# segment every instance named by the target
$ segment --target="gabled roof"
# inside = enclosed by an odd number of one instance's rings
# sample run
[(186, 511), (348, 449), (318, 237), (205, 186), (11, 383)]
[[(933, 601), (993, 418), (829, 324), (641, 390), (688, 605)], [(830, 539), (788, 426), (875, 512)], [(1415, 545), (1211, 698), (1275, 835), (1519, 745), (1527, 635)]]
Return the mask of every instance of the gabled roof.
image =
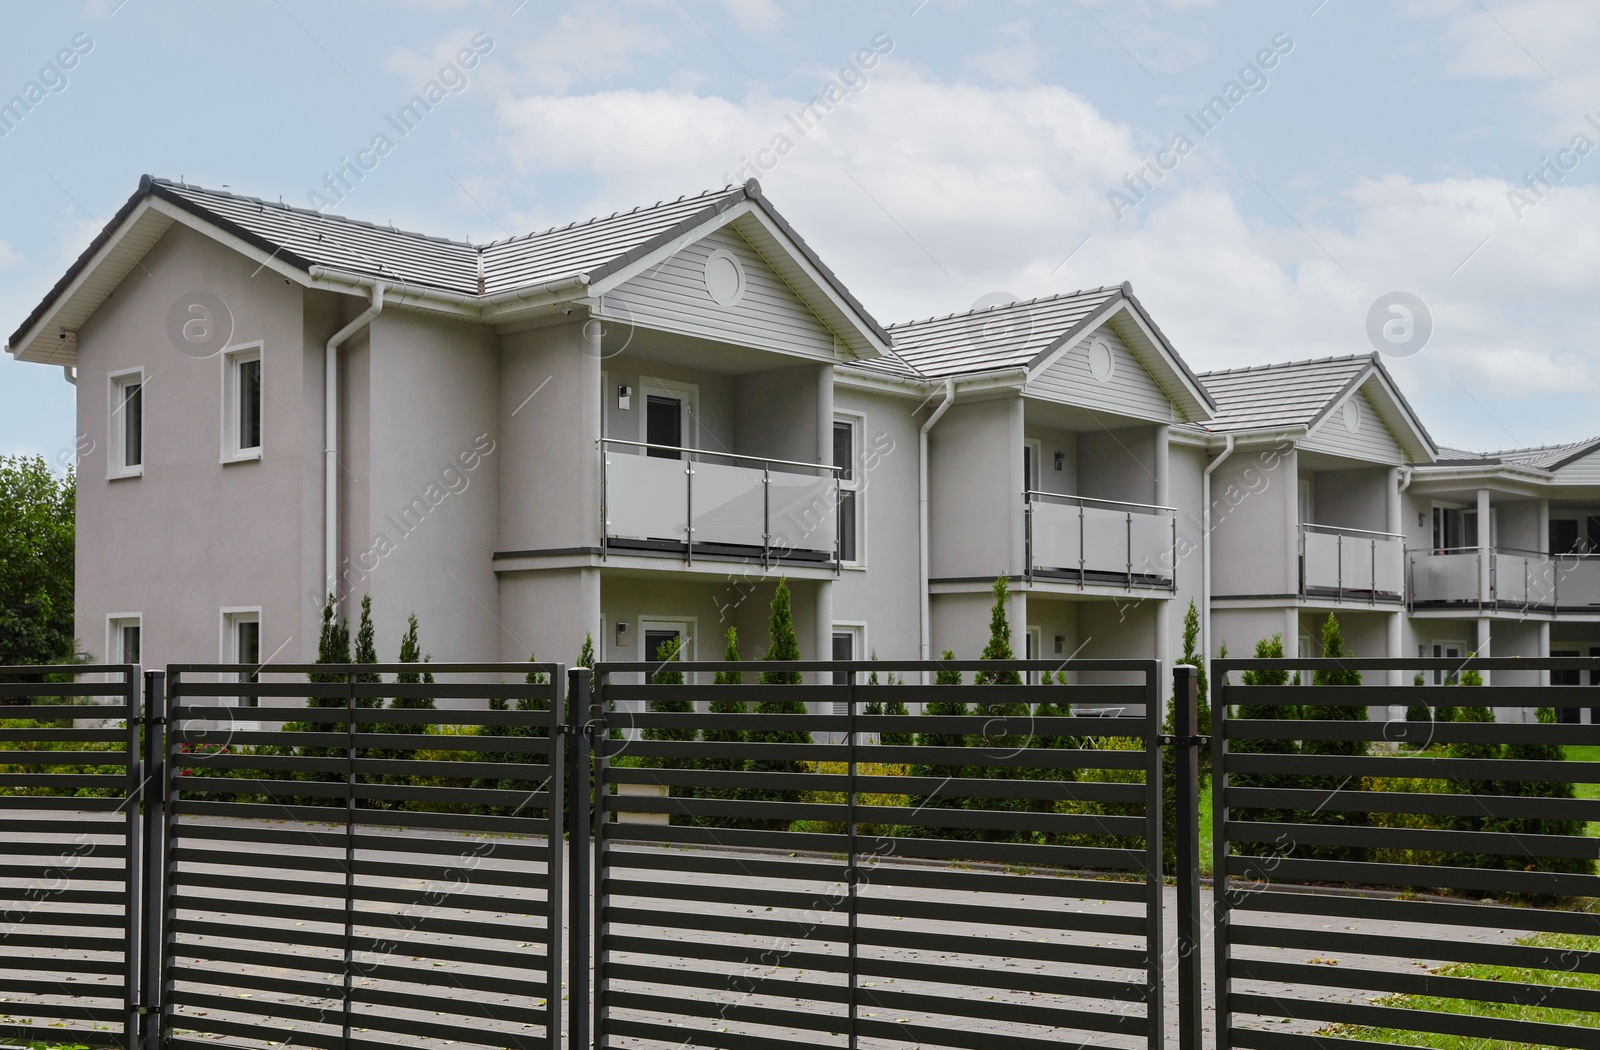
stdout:
[(1478, 452), (1451, 448), (1440, 450), (1440, 463), (1495, 464), (1513, 464), (1545, 471), (1554, 471), (1572, 462), (1600, 449), (1600, 436), (1579, 441), (1526, 448)]
[(1203, 429), (1216, 433), (1303, 428), (1313, 430), (1349, 397), (1362, 389), (1372, 398), (1381, 418), (1412, 461), (1432, 461), (1438, 454), (1437, 446), (1375, 353), (1237, 368), (1203, 373), (1199, 377), (1219, 403), (1220, 411)]
[(1056, 295), (888, 326), (895, 352), (925, 376), (933, 378), (1011, 368), (1027, 368), (1064, 335), (1071, 332), (1122, 295), (1123, 286), (1112, 286)]
[(931, 379), (1007, 370), (1023, 370), (1031, 374), (1047, 366), (1056, 355), (1095, 328), (1127, 312), (1135, 319), (1129, 336), (1151, 353), (1138, 355), (1168, 395), (1181, 404), (1189, 418), (1209, 416), (1215, 407), (1209, 394), (1134, 295), (1130, 283), (1078, 291), (888, 326), (893, 340), (892, 349), (922, 376)]
[[(310, 285), (325, 271), (387, 282), (422, 296), (431, 293), (452, 297), (467, 310), (485, 310), (498, 299), (533, 289), (547, 292), (559, 285), (569, 299), (600, 292), (598, 286), (681, 241), (747, 215), (752, 243), (858, 356), (870, 360), (888, 345), (890, 337), (770, 204), (755, 181), (482, 245), (440, 238), (274, 202), (145, 176), (136, 192), (11, 337), (7, 348), (20, 359), (72, 363), (72, 347), (43, 336), (75, 331), (177, 217), (244, 243)], [(39, 324), (54, 319), (47, 334)]]

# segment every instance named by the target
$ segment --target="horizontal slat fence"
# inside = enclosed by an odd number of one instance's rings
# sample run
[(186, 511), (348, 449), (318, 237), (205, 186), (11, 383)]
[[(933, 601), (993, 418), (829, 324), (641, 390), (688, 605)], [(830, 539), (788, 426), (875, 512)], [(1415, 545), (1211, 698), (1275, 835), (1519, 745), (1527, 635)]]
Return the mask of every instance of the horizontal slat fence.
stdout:
[(186, 665), (169, 668), (170, 733), (167, 766), (164, 1033), (173, 1048), (293, 1045), (331, 1050), (460, 1046), (553, 1050), (561, 1045), (565, 668), (550, 664), (396, 664), (392, 665), (265, 665), (255, 681), (239, 681), (238, 665)]
[[(1600, 840), (1586, 833), (1590, 821), (1600, 821), (1600, 762), (1564, 759), (1564, 746), (1600, 745), (1600, 725), (1557, 724), (1555, 708), (1600, 706), (1600, 686), (1539, 686), (1542, 671), (1600, 672), (1600, 661), (1565, 658), (1434, 660), (1214, 660), (1214, 841), (1218, 1048), (1307, 1049), (1393, 1045), (1374, 1033), (1397, 1029), (1418, 1040), (1454, 1036), (1555, 1047), (1600, 1048), (1600, 1030), (1581, 1021), (1600, 1012), (1600, 991), (1564, 984), (1567, 974), (1600, 974), (1597, 856)], [(1383, 999), (1398, 994), (1533, 1009), (1499, 1011), (1402, 1008)], [(1488, 979), (1431, 972), (1445, 963), (1528, 968), (1516, 979)], [(1409, 683), (1419, 672), (1426, 680), (1469, 681), (1474, 673), (1488, 677), (1488, 685), (1389, 685), (1391, 675)], [(1480, 940), (1479, 930), (1517, 932), (1514, 945)], [(1537, 721), (1511, 721), (1532, 710)]]
[[(595, 670), (591, 726), (596, 754), (596, 947), (594, 1043), (599, 1047), (696, 1045), (739, 1050), (874, 1046), (987, 1048), (1125, 1047), (1162, 1045), (1160, 668), (1152, 661), (891, 663), (887, 662), (600, 664)], [(1024, 679), (1064, 669), (1091, 684), (919, 684), (936, 671)], [(1074, 715), (1079, 705), (1116, 714)]]
[(0, 1038), (128, 1046), (135, 1039), (138, 961), (133, 946), (139, 888), (139, 682), (133, 665), (77, 665), (40, 667), (0, 667)]

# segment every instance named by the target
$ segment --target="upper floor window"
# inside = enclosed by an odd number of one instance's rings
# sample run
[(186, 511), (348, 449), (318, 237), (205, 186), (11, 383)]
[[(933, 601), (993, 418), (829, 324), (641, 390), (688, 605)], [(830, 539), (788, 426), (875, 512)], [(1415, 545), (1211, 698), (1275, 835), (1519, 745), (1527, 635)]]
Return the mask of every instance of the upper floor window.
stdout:
[(260, 458), (262, 450), (262, 363), (261, 348), (259, 344), (223, 353), (223, 429), (224, 437), (222, 455), (224, 461)]
[(842, 469), (838, 470), (838, 549), (840, 562), (858, 564), (861, 560), (860, 540), (861, 530), (859, 454), (860, 422), (858, 417), (835, 419), (833, 427), (833, 465)]
[(110, 374), (109, 378), (108, 437), (108, 477), (136, 476), (142, 474), (143, 458), (143, 395), (145, 382), (142, 368)]

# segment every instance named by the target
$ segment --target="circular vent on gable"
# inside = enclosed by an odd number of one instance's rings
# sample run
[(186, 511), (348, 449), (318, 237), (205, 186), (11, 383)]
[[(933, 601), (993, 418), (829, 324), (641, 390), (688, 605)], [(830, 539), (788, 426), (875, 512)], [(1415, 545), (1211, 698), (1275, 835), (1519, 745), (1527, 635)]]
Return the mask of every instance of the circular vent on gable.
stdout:
[(704, 278), (707, 292), (718, 305), (729, 306), (737, 303), (742, 296), (745, 286), (744, 271), (738, 259), (730, 252), (724, 249), (717, 249), (708, 256), (704, 268)]
[(1115, 357), (1109, 344), (1101, 340), (1096, 340), (1088, 346), (1088, 365), (1091, 376), (1097, 381), (1104, 382), (1111, 378), (1115, 369)]
[(1359, 430), (1362, 420), (1361, 409), (1358, 402), (1353, 398), (1343, 405), (1342, 412), (1342, 419), (1343, 425), (1348, 432), (1355, 433)]

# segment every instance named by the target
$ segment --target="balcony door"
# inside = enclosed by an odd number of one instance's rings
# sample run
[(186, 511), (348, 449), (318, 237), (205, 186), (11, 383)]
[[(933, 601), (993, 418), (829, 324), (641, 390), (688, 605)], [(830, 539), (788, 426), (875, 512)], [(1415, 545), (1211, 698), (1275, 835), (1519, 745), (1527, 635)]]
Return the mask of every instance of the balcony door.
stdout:
[[(1549, 672), (1551, 685), (1569, 687), (1582, 685), (1582, 671), (1575, 670), (1553, 670)], [(1565, 724), (1581, 724), (1581, 709), (1576, 707), (1560, 707), (1555, 709), (1558, 723)], [(1552, 647), (1549, 654), (1553, 658), (1581, 657), (1582, 653), (1580, 649), (1559, 649)]]
[(647, 454), (652, 458), (683, 459), (683, 453), (676, 450), (693, 446), (696, 391), (695, 387), (656, 380), (642, 383), (645, 405), (644, 440), (648, 445), (665, 447), (648, 449)]
[(1433, 550), (1437, 553), (1478, 547), (1479, 543), (1478, 516), (1476, 510), (1452, 505), (1435, 503), (1432, 508), (1433, 520)]

